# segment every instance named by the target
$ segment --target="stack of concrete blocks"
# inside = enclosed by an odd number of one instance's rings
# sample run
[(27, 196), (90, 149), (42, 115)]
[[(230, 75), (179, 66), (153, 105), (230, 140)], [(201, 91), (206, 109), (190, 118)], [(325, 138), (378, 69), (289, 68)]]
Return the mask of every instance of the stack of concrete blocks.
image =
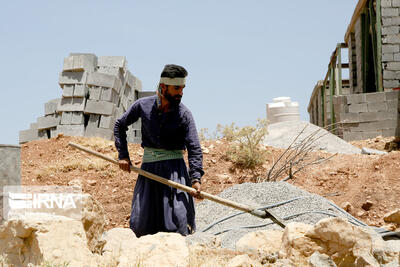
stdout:
[(19, 131), (19, 143), (23, 143), (35, 140), (42, 139), (47, 139), (54, 135), (57, 126), (59, 126), (60, 116), (57, 112), (57, 106), (61, 99), (53, 99), (44, 104), (44, 116), (38, 118), (36, 123), (30, 123), (30, 128), (26, 130)]
[(400, 19), (400, 0), (382, 0), (381, 4), (382, 24), (382, 58), (383, 80), (383, 86), (386, 91), (390, 91), (395, 88), (400, 88)]
[[(69, 136), (101, 137), (108, 140), (113, 140), (113, 130), (115, 122), (129, 107), (136, 100), (142, 96), (141, 92), (142, 88), (141, 81), (129, 72), (126, 59), (122, 56), (109, 56), (97, 57), (93, 54), (81, 54), (71, 53), (64, 61), (63, 70), (59, 78), (59, 83), (62, 89), (62, 98), (50, 101), (45, 106), (45, 116), (38, 119), (37, 123), (31, 125), (30, 129), (20, 132), (20, 144), (41, 138), (50, 138), (62, 133)], [(141, 143), (141, 125), (140, 121), (129, 127), (127, 134), (128, 143)], [(146, 92), (145, 95), (154, 95), (155, 92)]]
[(270, 124), (279, 122), (288, 121), (300, 121), (299, 109), (299, 105), (298, 102), (292, 102), (290, 97), (276, 97), (278, 98), (273, 98), (273, 103), (268, 103), (267, 106), (267, 118)]
[(389, 92), (382, 92), (363, 94), (358, 94), (335, 96), (334, 99), (334, 107), (336, 111), (341, 111), (335, 113), (335, 117), (338, 124), (338, 135), (347, 141), (362, 140), (376, 137), (377, 136), (394, 136), (399, 135), (400, 125), (400, 107), (399, 105), (400, 95), (399, 91), (393, 91)]

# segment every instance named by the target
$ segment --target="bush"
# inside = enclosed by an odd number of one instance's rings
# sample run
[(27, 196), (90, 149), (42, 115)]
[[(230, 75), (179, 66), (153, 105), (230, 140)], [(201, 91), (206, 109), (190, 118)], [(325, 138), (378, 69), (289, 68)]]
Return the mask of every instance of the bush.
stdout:
[(230, 142), (231, 142), (229, 146), (226, 154), (229, 160), (231, 160), (237, 167), (244, 168), (252, 169), (262, 164), (265, 156), (266, 150), (260, 146), (264, 138), (267, 134), (267, 119), (258, 119), (257, 127), (250, 126), (246, 126), (241, 128), (233, 124), (225, 126), (219, 125), (217, 127), (217, 132), (221, 134), (222, 138)]

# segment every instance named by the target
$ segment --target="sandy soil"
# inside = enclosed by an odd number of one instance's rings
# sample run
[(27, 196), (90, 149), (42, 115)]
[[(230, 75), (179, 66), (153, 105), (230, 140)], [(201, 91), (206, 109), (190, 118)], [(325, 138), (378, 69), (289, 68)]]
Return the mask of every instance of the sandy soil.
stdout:
[[(68, 185), (72, 183), (81, 183), (84, 191), (94, 196), (104, 207), (109, 219), (108, 228), (121, 227), (128, 227), (132, 194), (137, 174), (122, 172), (116, 165), (94, 157), (68, 146), (69, 141), (79, 144), (117, 159), (117, 153), (113, 143), (99, 138), (69, 137), (60, 136), (54, 139), (33, 141), (22, 145), (21, 153), (22, 165), (22, 184), (27, 185)], [(393, 151), (385, 155), (337, 155), (321, 164), (307, 167), (295, 175), (289, 182), (307, 191), (325, 196), (340, 206), (347, 201), (351, 204), (350, 213), (370, 225), (383, 226), (392, 230), (398, 229), (400, 225), (386, 224), (383, 220), (383, 215), (400, 207), (400, 151)], [(247, 182), (254, 182), (266, 179), (268, 171), (279, 156), (284, 150), (270, 147), (266, 147), (267, 152), (262, 166), (253, 170), (236, 169), (226, 156), (227, 141), (206, 141), (202, 143), (204, 154), (204, 169), (206, 173), (202, 181), (202, 189), (212, 194), (217, 194), (233, 184)], [(360, 147), (366, 147), (383, 150), (385, 146), (392, 138), (378, 138), (351, 143)], [(129, 144), (131, 159), (135, 166), (139, 167), (141, 163), (142, 149), (138, 144)], [(327, 158), (333, 154), (323, 152), (310, 153), (310, 158)], [(373, 203), (369, 210), (362, 209), (362, 205), (368, 201)]]

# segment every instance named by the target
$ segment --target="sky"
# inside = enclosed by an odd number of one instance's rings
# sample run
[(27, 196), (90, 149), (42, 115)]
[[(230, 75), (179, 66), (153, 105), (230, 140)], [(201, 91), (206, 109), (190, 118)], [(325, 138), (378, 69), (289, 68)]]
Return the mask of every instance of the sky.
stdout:
[(0, 123), (0, 144), (18, 144), (19, 131), (25, 129), (40, 116), (44, 116), (44, 103), (55, 98), (61, 98), (62, 90), (58, 84), (58, 78), (63, 66), (63, 60), (71, 53), (92, 53), (98, 56), (125, 56), (128, 62), (128, 70), (142, 81), (144, 91), (155, 91), (164, 64), (176, 64), (184, 66), (189, 72), (182, 102), (192, 111), (198, 130), (205, 127), (212, 133), (218, 124), (226, 125), (233, 122), (239, 126), (255, 125), (257, 118), (266, 118), (266, 104), (271, 103), (274, 97), (287, 96), (300, 103), (300, 119), (308, 121), (307, 105), (315, 84), (325, 77), (330, 57), (338, 42), (342, 42), (356, 5), (357, 0), (290, 0), (282, 1), (260, 0), (201, 0), (164, 0), (128, 1), (116, 0), (24, 1), (1, 1), (0, 16)]

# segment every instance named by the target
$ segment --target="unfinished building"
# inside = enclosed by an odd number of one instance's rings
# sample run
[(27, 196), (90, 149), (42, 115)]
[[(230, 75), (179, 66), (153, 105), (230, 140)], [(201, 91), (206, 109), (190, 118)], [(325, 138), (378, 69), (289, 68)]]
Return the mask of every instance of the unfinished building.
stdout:
[[(51, 100), (44, 104), (44, 116), (38, 118), (36, 122), (31, 124), (29, 129), (19, 132), (19, 144), (34, 140), (52, 138), (61, 133), (70, 136), (101, 137), (108, 140), (114, 140), (113, 131), (115, 120), (123, 114), (136, 99), (156, 93), (152, 91), (146, 92), (142, 91), (141, 81), (127, 69), (127, 59), (122, 56), (104, 56), (98, 57), (93, 54), (72, 53), (64, 60), (63, 69), (59, 77), (59, 84), (62, 90), (62, 98)], [(127, 132), (127, 141), (133, 143), (141, 143), (141, 125), (140, 120), (130, 126)]]
[[(344, 42), (337, 45), (330, 59), (327, 73), (323, 80), (317, 82), (312, 93), (308, 107), (310, 122), (319, 126), (327, 128), (347, 141), (373, 138), (377, 136), (400, 136), (400, 44), (400, 0), (360, 0), (356, 7), (345, 35)], [(348, 62), (342, 62), (342, 53), (344, 49), (348, 49)], [(348, 69), (348, 79), (343, 79), (343, 69)]]

